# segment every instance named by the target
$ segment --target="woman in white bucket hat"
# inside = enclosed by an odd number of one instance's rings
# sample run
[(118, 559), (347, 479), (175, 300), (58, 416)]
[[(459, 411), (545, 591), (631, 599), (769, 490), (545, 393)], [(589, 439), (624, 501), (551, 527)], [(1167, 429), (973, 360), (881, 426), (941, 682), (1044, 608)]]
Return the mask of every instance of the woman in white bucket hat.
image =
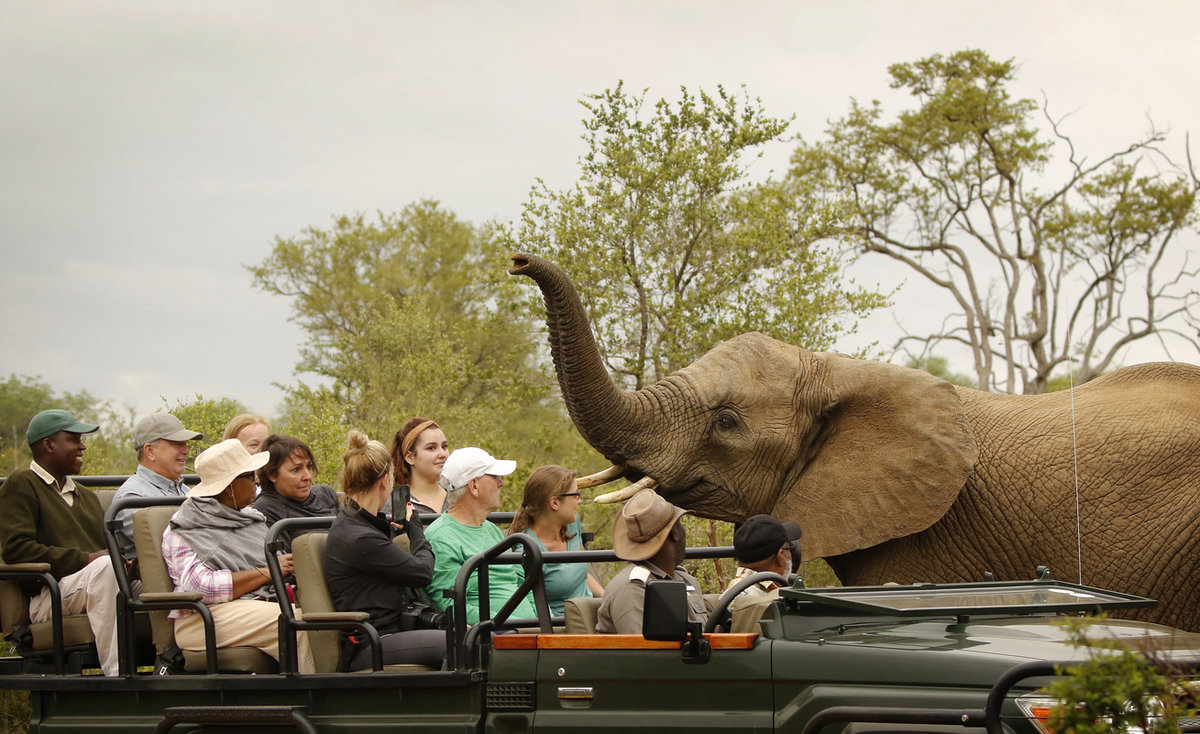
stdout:
[[(210, 447), (198, 456), (194, 465), (202, 481), (194, 487), (163, 533), (161, 550), (176, 591), (200, 593), (215, 622), (217, 647), (254, 646), (278, 660), (278, 605), (263, 554), (268, 528), (263, 516), (251, 506), (255, 496), (255, 471), (267, 463), (267, 452), (252, 454), (234, 437)], [(171, 612), (174, 622), (176, 643), (181, 649), (203, 651), (205, 646), (203, 624), (199, 616), (184, 609)], [(298, 635), (298, 664), (301, 673), (314, 673), (312, 656), (305, 632)], [(293, 571), (291, 554), (278, 557), (285, 576)]]

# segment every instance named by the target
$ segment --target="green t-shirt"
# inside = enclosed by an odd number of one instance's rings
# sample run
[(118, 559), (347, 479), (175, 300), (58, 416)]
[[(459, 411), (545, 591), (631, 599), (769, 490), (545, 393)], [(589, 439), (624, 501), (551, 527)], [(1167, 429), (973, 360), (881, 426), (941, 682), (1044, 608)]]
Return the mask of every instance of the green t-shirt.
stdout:
[[(425, 530), (425, 536), (432, 546), (435, 556), (433, 580), (426, 590), (430, 598), (443, 610), (451, 608), (453, 599), (443, 597), (442, 589), (452, 589), (460, 569), (469, 558), (492, 547), (503, 540), (504, 536), (496, 525), (486, 520), (479, 528), (463, 524), (444, 513)], [(513, 595), (524, 580), (523, 569), (518, 565), (506, 565), (489, 566), (489, 610), (493, 617)], [(473, 625), (479, 621), (478, 573), (473, 573), (467, 583), (466, 596), (467, 623)], [(511, 615), (509, 619), (533, 619), (537, 616), (532, 597), (527, 595)]]

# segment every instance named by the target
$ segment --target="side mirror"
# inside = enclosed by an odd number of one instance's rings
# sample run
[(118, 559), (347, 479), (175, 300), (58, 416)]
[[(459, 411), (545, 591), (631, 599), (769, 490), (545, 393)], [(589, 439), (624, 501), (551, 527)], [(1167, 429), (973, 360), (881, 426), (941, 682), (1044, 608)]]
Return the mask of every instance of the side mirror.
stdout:
[(647, 640), (670, 641), (683, 641), (687, 636), (688, 607), (686, 586), (684, 582), (667, 580), (651, 580), (646, 582), (642, 625), (643, 635)]
[(702, 623), (689, 621), (686, 583), (678, 581), (654, 580), (646, 583), (643, 613), (643, 635), (647, 640), (674, 641), (681, 643), (683, 663), (707, 663), (711, 652), (710, 642), (703, 636)]

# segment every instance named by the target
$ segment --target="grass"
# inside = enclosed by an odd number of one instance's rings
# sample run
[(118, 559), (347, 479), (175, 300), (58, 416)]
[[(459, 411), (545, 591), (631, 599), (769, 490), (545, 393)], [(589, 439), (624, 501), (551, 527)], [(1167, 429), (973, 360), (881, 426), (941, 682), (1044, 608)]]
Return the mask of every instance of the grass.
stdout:
[[(31, 705), (28, 691), (0, 689), (0, 734), (24, 734), (28, 732), (29, 721), (31, 716)], [(0, 641), (0, 656), (13, 655), (12, 645), (7, 641)]]

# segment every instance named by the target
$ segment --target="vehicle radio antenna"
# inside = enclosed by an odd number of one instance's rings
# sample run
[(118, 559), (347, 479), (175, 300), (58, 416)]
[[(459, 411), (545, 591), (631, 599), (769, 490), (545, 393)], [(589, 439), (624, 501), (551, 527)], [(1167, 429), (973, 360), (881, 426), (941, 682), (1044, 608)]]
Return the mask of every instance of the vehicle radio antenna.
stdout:
[(1082, 572), (1081, 508), (1080, 502), (1078, 460), (1075, 405), (1074, 386), (1073, 382), (1074, 374), (1074, 363), (1069, 347), (1067, 351), (1068, 363), (1068, 391), (1070, 396), (1071, 414), (1072, 449), (1075, 495), (1075, 510), (1077, 545), (1077, 561), (1078, 583), (1083, 585)]

